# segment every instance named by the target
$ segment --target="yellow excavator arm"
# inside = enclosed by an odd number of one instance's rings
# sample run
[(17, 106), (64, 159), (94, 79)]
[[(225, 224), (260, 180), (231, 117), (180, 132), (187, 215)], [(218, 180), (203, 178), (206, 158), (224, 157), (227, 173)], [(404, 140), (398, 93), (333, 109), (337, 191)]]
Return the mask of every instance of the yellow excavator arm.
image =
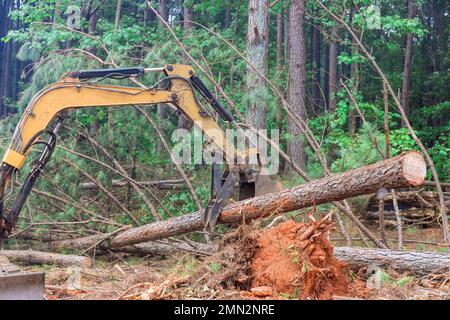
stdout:
[[(182, 113), (204, 132), (206, 136), (220, 148), (228, 164), (233, 164), (236, 157), (245, 157), (245, 154), (239, 154), (232, 144), (227, 141), (225, 133), (207, 111), (203, 109), (194, 91), (200, 93), (225, 121), (232, 122), (234, 118), (220, 104), (196, 75), (190, 66), (174, 64), (158, 68), (130, 68), (80, 71), (69, 73), (67, 77), (41, 90), (33, 99), (25, 110), (17, 126), (11, 143), (3, 158), (0, 169), (0, 240), (7, 238), (15, 224), (25, 200), (45, 164), (49, 160), (56, 142), (56, 134), (66, 116), (68, 111), (80, 108), (94, 108), (105, 107), (112, 108), (131, 105), (138, 106), (151, 105), (163, 103), (171, 105)], [(12, 176), (22, 168), (31, 149), (34, 144), (43, 144), (44, 148), (39, 159), (34, 165), (23, 184), (19, 193), (8, 213), (4, 208), (5, 192), (9, 185), (13, 183)], [(229, 170), (223, 186), (216, 193), (205, 212), (205, 223), (214, 226), (221, 209), (226, 201), (221, 198), (226, 198), (237, 180), (238, 175), (247, 179), (251, 174), (243, 173), (244, 167), (239, 165), (238, 169)], [(120, 79), (138, 76), (147, 72), (162, 72), (165, 76), (159, 83), (165, 82), (167, 88), (161, 89), (157, 86), (150, 88), (145, 88), (105, 85), (91, 80), (95, 78), (109, 78)], [(48, 140), (42, 140), (43, 136), (49, 136)], [(216, 181), (215, 186), (220, 185)]]
[(163, 103), (171, 104), (175, 106), (197, 125), (223, 152), (234, 153), (233, 145), (227, 146), (224, 132), (215, 121), (199, 104), (192, 88), (192, 83), (188, 80), (195, 75), (191, 67), (183, 65), (170, 65), (163, 68), (154, 68), (146, 70), (162, 70), (171, 80), (171, 87), (167, 90), (162, 90), (155, 88), (141, 88), (93, 84), (89, 82), (83, 82), (78, 78), (66, 78), (45, 88), (38, 93), (27, 107), (18, 125), (11, 144), (2, 161), (20, 170), (26, 159), (29, 147), (50, 124), (61, 112), (79, 108), (118, 107), (133, 105), (149, 105)]

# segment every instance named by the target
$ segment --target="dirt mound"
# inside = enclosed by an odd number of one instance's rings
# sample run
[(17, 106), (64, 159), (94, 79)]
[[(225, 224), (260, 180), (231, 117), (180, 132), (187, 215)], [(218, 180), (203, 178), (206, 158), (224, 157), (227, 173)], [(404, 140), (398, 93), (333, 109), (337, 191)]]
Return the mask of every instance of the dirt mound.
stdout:
[(217, 253), (205, 260), (203, 266), (191, 279), (189, 284), (190, 288), (209, 289), (223, 292), (228, 291), (240, 292), (241, 298), (266, 298), (315, 299), (331, 299), (333, 295), (340, 296), (345, 296), (350, 292), (355, 292), (356, 295), (361, 296), (356, 289), (365, 287), (363, 282), (359, 283), (357, 278), (350, 282), (350, 272), (344, 262), (337, 261), (333, 255), (333, 248), (327, 237), (334, 226), (329, 214), (317, 221), (311, 218), (311, 223), (298, 223), (290, 220), (268, 229), (256, 229), (249, 225), (242, 225), (234, 231), (229, 233), (222, 242)]
[(261, 232), (258, 237), (257, 247), (252, 260), (251, 271), (252, 287), (272, 287), (274, 294), (291, 298), (310, 299), (330, 299), (334, 295), (345, 295), (349, 289), (348, 272), (345, 263), (337, 261), (332, 254), (333, 248), (327, 237), (332, 226), (328, 216), (309, 224), (303, 223), (297, 223), (291, 220), (282, 223), (277, 226)]

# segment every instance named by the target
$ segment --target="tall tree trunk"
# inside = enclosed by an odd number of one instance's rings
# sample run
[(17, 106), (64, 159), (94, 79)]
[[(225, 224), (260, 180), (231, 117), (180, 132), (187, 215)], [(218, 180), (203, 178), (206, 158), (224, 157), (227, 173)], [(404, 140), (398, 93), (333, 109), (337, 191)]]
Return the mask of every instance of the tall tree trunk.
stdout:
[[(19, 71), (20, 66), (19, 62), (16, 56), (20, 48), (18, 41), (14, 41), (12, 47), (12, 69), (13, 67), (12, 73), (11, 94), (11, 99), (15, 102), (18, 98), (19, 83), (20, 73), (20, 69)], [(17, 30), (19, 25), (15, 25), (15, 30)]]
[[(168, 19), (168, 12), (167, 1), (165, 0), (158, 0), (159, 4), (159, 14), (166, 22)], [(159, 25), (163, 30), (164, 26), (163, 21), (159, 20)]]
[(288, 64), (289, 62), (290, 43), (289, 34), (290, 27), (289, 24), (290, 19), (289, 14), (289, 10), (285, 8), (284, 13), (285, 18), (284, 25), (284, 51), (285, 63)]
[[(12, 48), (12, 76), (13, 76), (11, 88), (11, 99), (15, 102), (18, 98), (19, 82), (20, 74), (20, 62), (17, 58), (17, 54), (20, 48), (19, 42), (18, 41), (14, 41)], [(14, 10), (18, 10), (20, 7), (21, 1), (19, 0), (15, 0), (14, 9)], [(16, 21), (13, 26), (14, 30), (19, 30), (20, 28), (20, 22)]]
[(231, 0), (229, 1), (227, 1), (227, 5), (225, 13), (225, 29), (229, 29), (231, 26), (231, 13), (233, 1)]
[(322, 49), (323, 55), (323, 66), (324, 64), (323, 80), (322, 87), (324, 91), (323, 94), (324, 99), (324, 103), (327, 109), (329, 109), (329, 67), (330, 63), (329, 54), (330, 52), (328, 43), (324, 42), (323, 45), (323, 51)]
[(146, 6), (144, 10), (144, 25), (146, 26), (150, 23), (156, 20), (156, 16), (152, 10), (148, 7), (148, 3), (146, 3)]
[[(93, 12), (94, 13), (89, 14), (88, 29), (88, 34), (91, 35), (95, 35), (95, 34), (97, 30), (97, 24), (98, 18), (97, 11)], [(88, 51), (91, 53), (95, 54), (96, 53), (95, 48), (96, 48), (94, 44), (93, 46), (89, 47)]]
[(338, 44), (336, 39), (338, 35), (338, 26), (334, 26), (332, 29), (332, 35), (333, 39), (329, 46), (329, 92), (328, 91), (329, 96), (328, 101), (329, 99), (329, 111), (333, 113), (336, 109), (337, 104), (336, 99), (336, 94), (338, 90), (337, 84), (337, 80), (338, 60), (337, 61), (338, 53)]
[[(113, 149), (114, 139), (113, 133), (114, 121), (114, 115), (112, 107), (111, 109), (108, 109), (108, 137), (109, 147)], [(119, 31), (120, 26), (120, 22), (122, 10), (122, 0), (117, 0), (115, 16), (115, 32)]]
[[(277, 45), (276, 50), (276, 66), (277, 72), (281, 72), (283, 68), (283, 27), (284, 29), (283, 21), (283, 17), (281, 13), (277, 13), (277, 37), (276, 41)], [(281, 114), (282, 116), (281, 108), (276, 108), (276, 126), (277, 128), (281, 128)], [(280, 103), (280, 101), (277, 102)]]
[(194, 27), (194, 25), (192, 22), (194, 19), (194, 15), (192, 7), (184, 1), (183, 12), (184, 19), (183, 20), (183, 28), (185, 32), (189, 32), (190, 29)]
[[(359, 63), (356, 61), (351, 63), (350, 70), (350, 77), (354, 90), (355, 91), (359, 91), (360, 81)], [(349, 109), (349, 134), (353, 136), (356, 132), (357, 128), (357, 109), (352, 105)], [(359, 55), (359, 47), (356, 41), (357, 40), (350, 35), (352, 43), (352, 56)], [(359, 36), (359, 32), (355, 31), (355, 35)], [(353, 12), (352, 10), (351, 21), (353, 18)]]
[[(159, 15), (166, 21), (168, 21), (168, 10), (166, 0), (158, 0), (159, 4)], [(157, 114), (160, 121), (160, 126), (163, 122), (167, 117), (167, 107), (163, 104), (158, 104), (157, 109)], [(164, 28), (164, 23), (160, 20), (158, 18), (160, 30), (161, 29), (162, 31)], [(164, 150), (164, 147), (161, 142), (158, 145), (158, 150), (160, 151)]]
[(239, 22), (238, 24), (240, 10), (241, 4), (241, 0), (238, 0), (237, 5), (235, 18), (234, 25), (234, 33), (237, 34), (239, 30)]
[(120, 27), (120, 23), (122, 8), (122, 0), (117, 0), (116, 10), (115, 17), (115, 30), (117, 31)]
[[(194, 26), (195, 25), (191, 22), (194, 20), (194, 15), (192, 7), (185, 1), (184, 0), (183, 9), (183, 27), (185, 35), (189, 35), (190, 31)], [(189, 130), (193, 127), (193, 122), (185, 117), (184, 115), (180, 114), (178, 118), (178, 128), (181, 128)], [(183, 61), (186, 65), (190, 62), (188, 57), (183, 51)]]
[(311, 26), (312, 36), (312, 58), (313, 78), (311, 90), (312, 104), (312, 109), (314, 114), (318, 114), (320, 105), (321, 97), (320, 83), (321, 79), (321, 42), (320, 31), (319, 27), (313, 23)]
[[(8, 114), (7, 100), (10, 96), (10, 67), (11, 57), (12, 43), (13, 42), (9, 41), (4, 44), (3, 50), (2, 61), (2, 84), (1, 88), (2, 102), (1, 111), (0, 109), (1, 114), (0, 115), (4, 115)], [(4, 25), (5, 25), (4, 31), (6, 35), (12, 26), (12, 22), (8, 15), (11, 8), (12, 2), (9, 0), (5, 0), (5, 8), (6, 12), (5, 21)]]
[[(291, 41), (289, 71), (289, 100), (294, 112), (301, 118), (306, 121), (306, 106), (305, 102), (306, 98), (306, 47), (304, 31), (305, 3), (306, 5), (306, 0), (291, 0), (290, 17), (290, 37)], [(299, 167), (304, 169), (306, 166), (306, 156), (304, 146), (303, 137), (300, 133), (300, 129), (292, 118), (288, 118), (287, 124), (287, 128), (290, 138), (287, 147), (287, 153), (291, 158)]]
[[(0, 88), (0, 116), (6, 115), (8, 111), (7, 108), (6, 100), (8, 97), (8, 86), (9, 64), (9, 59), (10, 45), (11, 41), (6, 43), (2, 43), (2, 58), (1, 65)], [(11, 6), (11, 0), (3, 0), (2, 20), (2, 25), (1, 23), (2, 32), (1, 37), (6, 36), (10, 27), (10, 20), (8, 16)]]
[[(408, 33), (406, 39), (406, 49), (404, 63), (403, 74), (402, 91), (401, 100), (402, 106), (407, 116), (409, 116), (410, 110), (409, 101), (410, 89), (410, 85), (411, 67), (413, 56), (413, 35), (410, 33)], [(416, 8), (414, 0), (408, 0), (408, 19), (413, 19), (416, 15)], [(403, 120), (401, 125), (404, 126)]]
[[(92, 36), (96, 34), (97, 30), (97, 26), (98, 16), (97, 11), (93, 12), (90, 12), (88, 15), (89, 20), (88, 23), (88, 34)], [(94, 133), (98, 131), (99, 129), (98, 112), (94, 110), (93, 109), (93, 114), (94, 114), (92, 123), (90, 126), (90, 131)], [(88, 48), (88, 52), (89, 52), (95, 55), (97, 53), (96, 50), (96, 45), (94, 44)], [(108, 112), (108, 122), (109, 120), (110, 112), (109, 114)]]
[[(249, 0), (248, 28), (247, 43), (248, 59), (253, 66), (262, 74), (267, 76), (268, 72), (268, 54), (269, 20), (269, 0)], [(247, 93), (249, 97), (247, 105), (247, 116), (250, 124), (256, 128), (266, 128), (266, 122), (267, 104), (266, 99), (267, 91), (265, 82), (260, 76), (255, 73), (251, 66), (247, 66), (247, 77), (246, 81), (247, 89)]]
[(277, 45), (276, 50), (276, 63), (277, 69), (278, 71), (282, 69), (282, 64), (283, 64), (282, 60), (283, 56), (283, 18), (281, 13), (277, 13), (277, 36), (276, 41)]

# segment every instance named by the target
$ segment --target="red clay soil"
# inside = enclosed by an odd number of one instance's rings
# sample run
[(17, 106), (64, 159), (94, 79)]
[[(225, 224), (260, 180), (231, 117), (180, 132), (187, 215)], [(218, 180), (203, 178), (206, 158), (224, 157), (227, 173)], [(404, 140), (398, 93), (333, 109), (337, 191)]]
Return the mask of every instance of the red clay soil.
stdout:
[(303, 299), (332, 299), (332, 295), (346, 295), (349, 291), (349, 273), (345, 263), (337, 261), (332, 254), (333, 248), (327, 238), (332, 225), (327, 217), (311, 224), (299, 223), (290, 220), (262, 232), (259, 236), (256, 251), (252, 263), (252, 287), (268, 286), (273, 288), (274, 295)]

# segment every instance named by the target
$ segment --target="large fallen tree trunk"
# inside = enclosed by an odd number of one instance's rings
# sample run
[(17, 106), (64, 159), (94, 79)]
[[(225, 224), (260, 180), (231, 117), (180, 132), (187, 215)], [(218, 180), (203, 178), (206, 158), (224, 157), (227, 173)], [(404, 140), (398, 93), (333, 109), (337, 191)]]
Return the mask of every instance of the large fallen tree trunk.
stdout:
[[(422, 185), (426, 174), (426, 165), (420, 153), (412, 151), (390, 159), (340, 174), (324, 177), (320, 179), (306, 183), (282, 192), (264, 195), (227, 205), (223, 209), (218, 220), (219, 224), (229, 224), (283, 213), (328, 202), (341, 200), (352, 197), (376, 192), (383, 187), (388, 189)], [(174, 236), (204, 229), (203, 218), (203, 211), (194, 213), (126, 230), (118, 234), (113, 234), (109, 238), (104, 235), (86, 237), (58, 243), (68, 247), (89, 247), (101, 242), (111, 248), (115, 248)]]
[(29, 250), (0, 250), (0, 256), (3, 256), (11, 260), (27, 264), (44, 264), (61, 266), (65, 267), (72, 266), (90, 266), (92, 263), (91, 259), (87, 257), (71, 255), (65, 255), (54, 253), (44, 252)]
[(351, 267), (375, 266), (380, 267), (385, 269), (389, 268), (398, 271), (408, 271), (418, 275), (423, 275), (433, 273), (444, 273), (450, 270), (450, 254), (446, 253), (425, 252), (413, 251), (404, 251), (381, 249), (373, 249), (349, 247), (335, 247), (333, 253), (337, 259), (347, 262)]
[[(176, 180), (167, 180), (145, 181), (137, 182), (138, 185), (144, 187), (149, 187), (158, 189), (163, 190), (176, 190), (185, 189), (184, 180), (182, 179), (178, 179)], [(125, 187), (129, 186), (129, 182), (125, 180), (112, 180), (112, 187)], [(82, 188), (87, 189), (96, 189), (99, 187), (93, 182), (82, 182), (78, 185)]]

